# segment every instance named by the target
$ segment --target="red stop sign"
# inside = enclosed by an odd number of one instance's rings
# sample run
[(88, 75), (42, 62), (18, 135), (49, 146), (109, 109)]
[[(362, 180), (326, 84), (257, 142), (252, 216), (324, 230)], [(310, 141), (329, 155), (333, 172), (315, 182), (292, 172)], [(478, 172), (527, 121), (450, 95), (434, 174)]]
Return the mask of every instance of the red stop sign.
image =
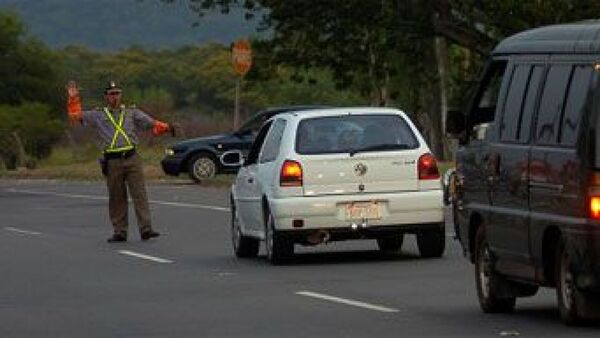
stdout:
[(243, 76), (250, 70), (252, 63), (252, 53), (251, 49), (250, 44), (247, 40), (238, 40), (233, 44), (232, 49), (232, 62), (235, 70), (239, 75)]

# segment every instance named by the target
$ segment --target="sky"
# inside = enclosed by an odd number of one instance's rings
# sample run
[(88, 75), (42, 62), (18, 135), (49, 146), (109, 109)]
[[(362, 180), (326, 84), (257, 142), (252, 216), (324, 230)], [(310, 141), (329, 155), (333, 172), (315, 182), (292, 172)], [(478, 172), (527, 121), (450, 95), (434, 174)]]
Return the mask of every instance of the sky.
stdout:
[(135, 45), (150, 49), (172, 48), (184, 45), (217, 42), (227, 45), (238, 39), (259, 36), (256, 31), (257, 21), (247, 21), (240, 10), (234, 9), (228, 16), (215, 12), (201, 18), (189, 9), (185, 0), (177, 0), (172, 4), (166, 4), (156, 0), (0, 0), (0, 10), (6, 10), (17, 13), (25, 23), (30, 34), (39, 38), (51, 47), (60, 48), (70, 45), (83, 45), (96, 50), (116, 50)]

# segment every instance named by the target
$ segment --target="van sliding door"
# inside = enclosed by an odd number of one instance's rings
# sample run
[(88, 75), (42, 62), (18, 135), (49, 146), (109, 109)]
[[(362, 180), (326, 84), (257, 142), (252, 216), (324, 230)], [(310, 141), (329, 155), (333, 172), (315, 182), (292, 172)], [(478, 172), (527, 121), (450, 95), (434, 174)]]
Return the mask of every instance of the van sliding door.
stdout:
[(497, 269), (502, 272), (528, 279), (534, 279), (534, 274), (529, 245), (529, 166), (530, 142), (532, 119), (540, 86), (544, 73), (543, 59), (522, 60), (512, 68), (512, 74), (499, 126), (499, 142), (492, 143), (490, 147), (490, 156), (494, 159), (491, 163), (490, 174), (492, 178), (491, 195), (490, 221), (488, 227), (488, 234), (490, 246), (498, 257)]

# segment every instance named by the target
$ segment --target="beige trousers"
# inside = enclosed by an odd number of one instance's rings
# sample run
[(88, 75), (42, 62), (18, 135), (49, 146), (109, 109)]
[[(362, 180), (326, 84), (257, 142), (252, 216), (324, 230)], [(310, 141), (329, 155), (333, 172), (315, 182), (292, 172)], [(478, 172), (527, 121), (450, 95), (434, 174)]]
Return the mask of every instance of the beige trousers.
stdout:
[(108, 159), (108, 172), (106, 177), (109, 195), (109, 216), (114, 229), (114, 233), (127, 234), (128, 226), (128, 190), (133, 201), (137, 218), (137, 222), (140, 232), (151, 230), (151, 219), (149, 205), (144, 180), (142, 164), (137, 154), (127, 158)]

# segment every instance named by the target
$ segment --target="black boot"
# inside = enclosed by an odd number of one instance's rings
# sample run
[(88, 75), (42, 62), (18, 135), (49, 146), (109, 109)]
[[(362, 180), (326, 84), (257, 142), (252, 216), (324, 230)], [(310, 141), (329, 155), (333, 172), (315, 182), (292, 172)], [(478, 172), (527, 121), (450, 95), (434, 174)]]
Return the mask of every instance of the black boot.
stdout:
[(148, 240), (152, 238), (155, 238), (160, 236), (160, 233), (157, 232), (152, 230), (147, 230), (141, 233), (141, 239), (144, 241)]
[(114, 233), (112, 236), (107, 239), (107, 242), (111, 243), (118, 242), (126, 242), (127, 240), (127, 235), (123, 233)]

